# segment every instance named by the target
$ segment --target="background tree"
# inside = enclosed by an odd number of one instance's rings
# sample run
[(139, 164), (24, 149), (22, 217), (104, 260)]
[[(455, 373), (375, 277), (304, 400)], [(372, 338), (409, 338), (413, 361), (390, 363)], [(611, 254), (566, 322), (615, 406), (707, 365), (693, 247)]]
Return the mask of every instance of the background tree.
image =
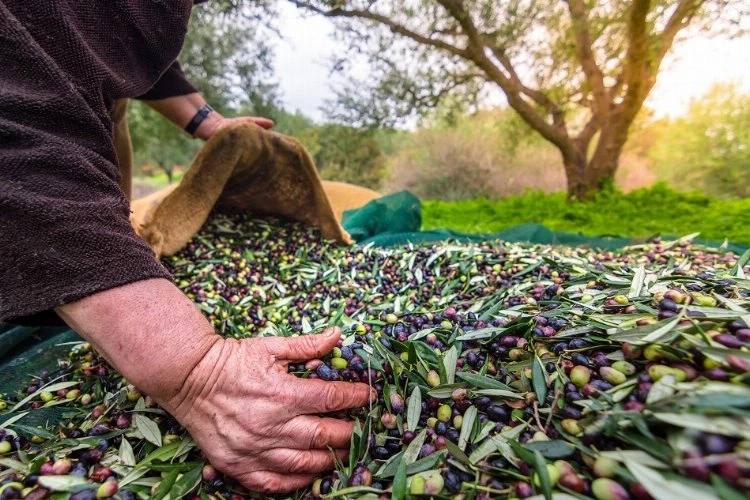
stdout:
[[(342, 35), (353, 50), (366, 54), (374, 65), (365, 82), (355, 82), (339, 92), (339, 117), (357, 123), (383, 123), (434, 106), (448, 96), (469, 106), (475, 105), (482, 89), (500, 89), (511, 106), (531, 127), (559, 150), (563, 160), (570, 197), (581, 198), (613, 179), (630, 127), (655, 83), (660, 66), (680, 33), (688, 27), (742, 31), (741, 21), (749, 6), (743, 0), (564, 0), (328, 0), (288, 0), (297, 6), (339, 20)], [(345, 69), (349, 61), (341, 59), (336, 67)]]
[(724, 197), (729, 196), (745, 197), (750, 196), (750, 94), (741, 92), (737, 84), (716, 84), (706, 95), (692, 101), (687, 114), (676, 119), (657, 122), (647, 129), (652, 136), (658, 137), (648, 154), (654, 160), (654, 169), (672, 185), (681, 189), (693, 190), (699, 188), (711, 195)]
[(379, 188), (381, 180), (385, 174), (385, 156), (375, 136), (375, 131), (336, 124), (327, 124), (319, 128), (318, 149), (314, 155), (314, 159), (319, 168), (323, 178), (347, 182), (375, 189)]
[[(264, 1), (232, 3), (227, 0), (221, 0), (194, 7), (188, 31), (179, 59), (188, 78), (212, 106), (226, 116), (245, 114), (273, 117), (280, 108), (277, 85), (274, 80), (271, 48), (267, 42), (270, 22), (274, 13)], [(166, 174), (169, 182), (173, 182), (175, 169), (179, 165), (188, 165), (201, 144), (193, 140), (160, 115), (137, 100), (130, 102), (128, 118), (133, 142), (136, 170), (146, 165), (158, 168)]]
[(129, 105), (128, 120), (133, 144), (134, 160), (134, 166), (137, 172), (143, 173), (144, 169), (155, 168), (166, 174), (168, 183), (172, 183), (177, 166), (187, 166), (197, 151), (199, 144), (160, 115), (140, 102), (134, 101)]

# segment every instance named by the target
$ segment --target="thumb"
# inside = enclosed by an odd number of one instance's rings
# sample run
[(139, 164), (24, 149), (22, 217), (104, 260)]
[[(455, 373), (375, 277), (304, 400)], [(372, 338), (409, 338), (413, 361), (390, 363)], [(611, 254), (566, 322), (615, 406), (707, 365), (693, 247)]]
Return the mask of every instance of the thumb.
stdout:
[(336, 327), (325, 330), (322, 334), (283, 338), (277, 337), (264, 338), (266, 349), (279, 360), (292, 361), (305, 361), (322, 357), (333, 349), (337, 344), (341, 336), (340, 330)]

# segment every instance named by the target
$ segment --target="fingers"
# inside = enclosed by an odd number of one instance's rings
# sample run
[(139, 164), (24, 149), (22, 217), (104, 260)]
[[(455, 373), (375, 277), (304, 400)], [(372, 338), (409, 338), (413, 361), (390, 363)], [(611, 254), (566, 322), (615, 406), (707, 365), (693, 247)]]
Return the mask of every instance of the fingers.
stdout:
[(282, 474), (266, 471), (254, 472), (236, 478), (246, 487), (252, 491), (271, 494), (272, 493), (285, 493), (294, 491), (305, 487), (311, 483), (316, 479), (317, 475), (313, 474)]
[(288, 401), (293, 401), (295, 408), (299, 415), (326, 413), (349, 409), (358, 408), (364, 406), (377, 397), (377, 393), (366, 384), (345, 382), (331, 382), (318, 379), (297, 379), (289, 381), (285, 388), (291, 392), (286, 394)]
[(258, 117), (252, 117), (251, 120), (256, 124), (260, 126), (265, 129), (271, 129), (275, 125), (273, 121), (269, 119)]
[(276, 472), (298, 474), (317, 474), (334, 469), (335, 463), (335, 458), (343, 459), (347, 455), (348, 451), (343, 449), (337, 450), (335, 454), (329, 450), (303, 450), (280, 448), (270, 450), (263, 454), (264, 465), (270, 469)]
[(293, 438), (293, 442), (289, 442), (288, 446), (299, 449), (331, 449), (348, 448), (353, 430), (353, 422), (332, 418), (324, 418), (305, 415), (301, 415), (286, 423), (283, 428), (282, 433)]
[(276, 359), (288, 361), (307, 361), (313, 359), (319, 358), (331, 351), (337, 344), (341, 335), (339, 328), (332, 328), (325, 331), (321, 334), (282, 338), (278, 337), (269, 337), (262, 339), (264, 345)]
[(235, 119), (239, 121), (253, 123), (267, 130), (272, 128), (276, 124), (271, 120), (266, 118), (260, 117), (240, 117)]

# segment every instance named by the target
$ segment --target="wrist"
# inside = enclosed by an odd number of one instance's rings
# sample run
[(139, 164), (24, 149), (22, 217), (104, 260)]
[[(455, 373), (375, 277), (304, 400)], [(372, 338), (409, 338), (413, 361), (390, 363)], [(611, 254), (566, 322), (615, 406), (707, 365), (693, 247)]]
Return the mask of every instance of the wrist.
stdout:
[(221, 387), (225, 383), (222, 379), (227, 376), (234, 376), (225, 370), (227, 364), (236, 354), (240, 342), (234, 339), (226, 339), (218, 336), (195, 363), (191, 363), (191, 368), (182, 380), (178, 391), (162, 398), (154, 397), (157, 402), (171, 414), (186, 425), (190, 423), (185, 420), (197, 410), (196, 406), (199, 402), (208, 400), (209, 393), (217, 387)]
[(207, 141), (216, 131), (219, 127), (220, 123), (224, 118), (221, 114), (214, 110), (205, 117), (197, 127), (192, 135), (192, 137), (200, 140)]
[(171, 400), (180, 394), (195, 369), (221, 339), (194, 304), (167, 280), (153, 279), (136, 282), (100, 292), (56, 309), (65, 322), (88, 341), (131, 383), (160, 403)]

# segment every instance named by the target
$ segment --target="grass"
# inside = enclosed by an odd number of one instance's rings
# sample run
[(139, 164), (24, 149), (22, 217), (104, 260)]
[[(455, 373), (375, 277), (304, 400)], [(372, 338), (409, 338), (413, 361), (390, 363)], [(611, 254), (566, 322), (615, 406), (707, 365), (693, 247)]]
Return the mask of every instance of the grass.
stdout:
[(554, 230), (579, 233), (592, 236), (612, 235), (641, 238), (657, 234), (679, 236), (700, 232), (701, 238), (720, 242), (727, 238), (730, 242), (750, 245), (750, 199), (716, 199), (696, 192), (688, 193), (678, 192), (661, 184), (650, 188), (636, 190), (626, 194), (615, 190), (604, 190), (589, 202), (567, 202), (565, 193), (552, 193), (530, 192), (523, 195), (494, 200), (480, 198), (457, 202), (424, 201), (423, 206), (423, 225), (425, 229), (446, 228), (469, 233), (492, 233), (520, 224), (535, 222), (543, 224)]
[[(144, 176), (134, 176), (133, 181), (138, 183), (151, 185), (156, 188), (161, 188), (165, 187), (170, 184), (169, 180), (167, 176), (164, 172), (157, 172), (152, 175)], [(184, 172), (180, 171), (174, 173), (173, 179), (172, 183), (178, 182), (182, 179)]]

